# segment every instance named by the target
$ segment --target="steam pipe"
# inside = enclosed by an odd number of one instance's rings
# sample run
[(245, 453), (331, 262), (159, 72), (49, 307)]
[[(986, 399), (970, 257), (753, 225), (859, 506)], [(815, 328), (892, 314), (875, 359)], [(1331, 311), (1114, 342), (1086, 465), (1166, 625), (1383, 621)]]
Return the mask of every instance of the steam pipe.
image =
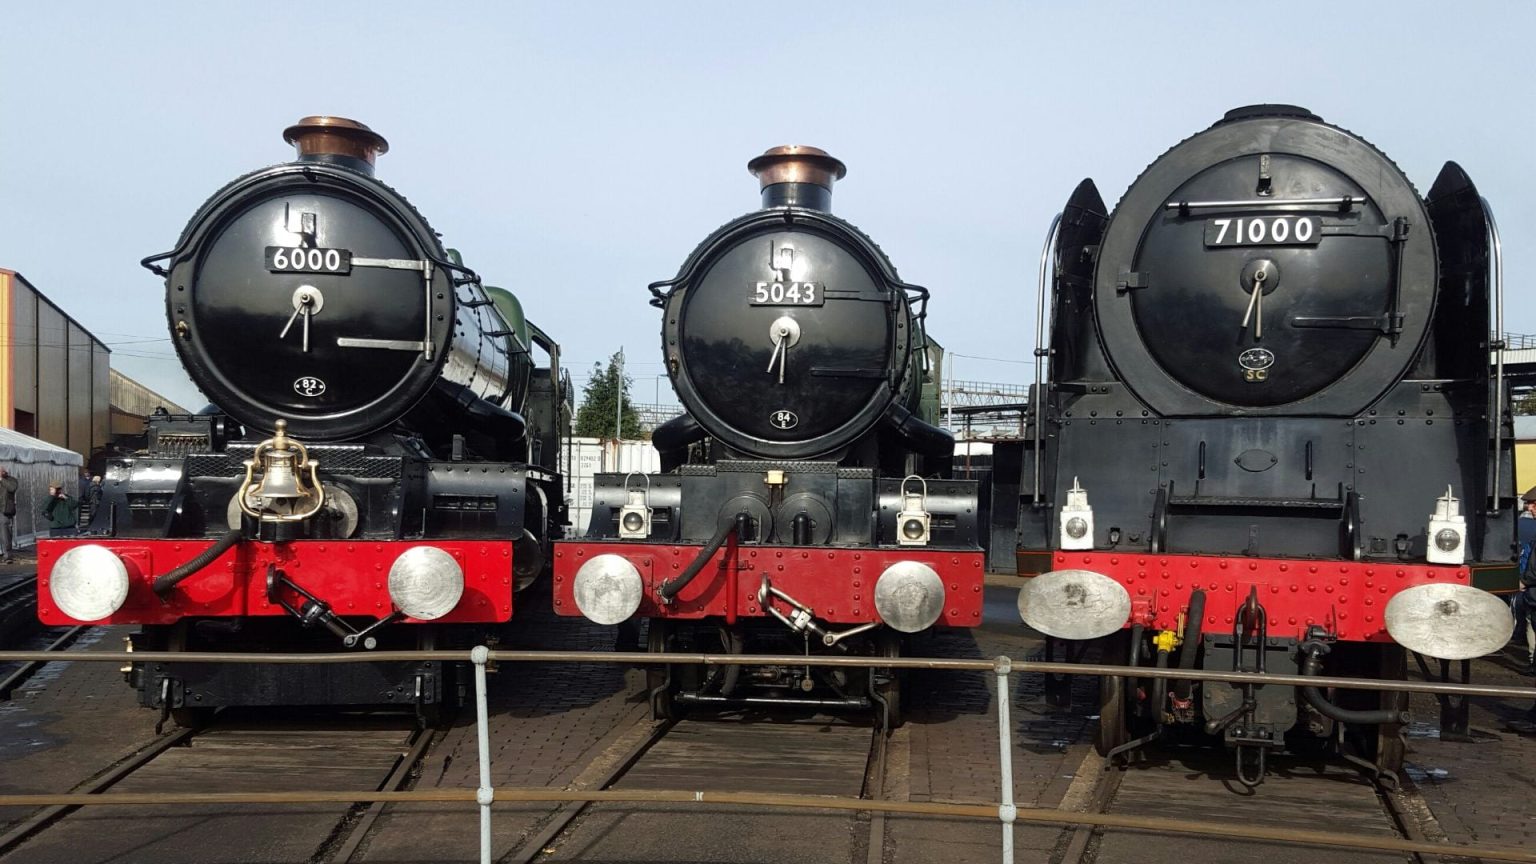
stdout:
[(1037, 507), (1041, 504), (1041, 481), (1043, 436), (1042, 395), (1044, 380), (1045, 366), (1050, 354), (1049, 346), (1045, 345), (1045, 325), (1047, 313), (1047, 296), (1055, 291), (1048, 291), (1048, 282), (1052, 269), (1051, 264), (1054, 258), (1063, 214), (1059, 213), (1053, 217), (1041, 255), (1037, 293), (1037, 314), (1034, 386), (1029, 398), (1029, 410), (1034, 416), (1033, 440), (1034, 460), (1032, 504)]
[(926, 422), (898, 402), (892, 402), (886, 415), (895, 430), (912, 449), (923, 455), (936, 458), (947, 458), (953, 456), (955, 445), (953, 434), (947, 430)]
[(1502, 425), (1504, 418), (1504, 342), (1502, 246), (1496, 220), (1486, 198), (1479, 198), (1488, 228), (1493, 269), (1494, 307), (1494, 338), (1500, 346), (1495, 353), (1493, 452), (1493, 483), (1490, 513), (1498, 513), (1502, 459)]

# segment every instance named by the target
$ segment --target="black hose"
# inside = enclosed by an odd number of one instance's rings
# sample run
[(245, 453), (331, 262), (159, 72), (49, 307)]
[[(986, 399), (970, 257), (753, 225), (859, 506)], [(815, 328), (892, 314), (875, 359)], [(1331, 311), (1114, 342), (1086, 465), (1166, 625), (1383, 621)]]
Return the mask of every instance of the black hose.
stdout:
[[(736, 628), (730, 627), (721, 627), (721, 641), (727, 653), (737, 655), (745, 653), (744, 648), (744, 638)], [(743, 667), (739, 665), (729, 665), (725, 670), (720, 690), (720, 694), (725, 697), (731, 697), (738, 687)]]
[(737, 530), (737, 523), (734, 517), (721, 527), (683, 572), (676, 578), (663, 583), (658, 589), (658, 593), (664, 602), (669, 602), (698, 575), (725, 542), (727, 538)]
[[(1326, 717), (1342, 723), (1364, 725), (1374, 725), (1398, 723), (1407, 724), (1411, 718), (1408, 712), (1389, 709), (1361, 710), (1344, 708), (1329, 701), (1316, 686), (1305, 686), (1299, 688), (1306, 702)], [(1303, 676), (1318, 675), (1322, 657), (1327, 647), (1315, 642), (1305, 642), (1301, 647), (1305, 657), (1300, 671)]]
[(155, 578), (153, 582), (153, 589), (157, 596), (164, 597), (178, 584), (212, 563), (216, 559), (239, 543), (243, 536), (240, 529), (232, 529), (224, 535), (213, 545), (192, 559), (180, 565), (168, 572)]
[[(1190, 595), (1183, 637), (1183, 643), (1178, 662), (1178, 668), (1188, 670), (1194, 668), (1198, 657), (1198, 642), (1200, 638), (1206, 601), (1205, 590), (1197, 589)], [(1176, 683), (1175, 691), (1180, 700), (1188, 700), (1192, 686), (1192, 682), (1185, 680)]]
[[(1143, 624), (1139, 623), (1132, 626), (1130, 648), (1127, 666), (1134, 667), (1139, 666), (1141, 647), (1145, 628)], [(1124, 680), (1124, 704), (1126, 712), (1133, 712), (1138, 705), (1139, 679), (1128, 675)]]

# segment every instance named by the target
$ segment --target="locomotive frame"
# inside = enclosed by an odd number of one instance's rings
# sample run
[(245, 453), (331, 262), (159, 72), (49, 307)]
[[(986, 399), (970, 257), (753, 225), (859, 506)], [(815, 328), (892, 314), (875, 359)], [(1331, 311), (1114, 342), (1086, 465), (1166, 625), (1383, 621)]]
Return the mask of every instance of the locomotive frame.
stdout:
[[(899, 656), (905, 636), (937, 626), (979, 626), (984, 557), (979, 541), (983, 523), (975, 482), (946, 478), (954, 439), (917, 415), (924, 366), (926, 290), (903, 282), (879, 248), (853, 226), (828, 213), (832, 184), (846, 173), (843, 164), (813, 147), (772, 148), (747, 166), (759, 179), (763, 208), (719, 227), (690, 255), (675, 278), (651, 285), (653, 305), (662, 310), (662, 350), (686, 413), (655, 431), (664, 471), (648, 475), (598, 474), (587, 538), (555, 544), (554, 586), (555, 611), (634, 631), (648, 621), (647, 649), (705, 648), (752, 654), (748, 646), (777, 645), (775, 653), (850, 652), (872, 656)], [(653, 668), (648, 676), (654, 713), (668, 717), (685, 705), (807, 704), (874, 709), (887, 725), (900, 720), (900, 677), (886, 669), (854, 677), (839, 669), (744, 667), (716, 673), (691, 666)]]
[[(253, 172), (225, 186), (196, 212), (174, 250), (142, 262), (165, 280), (168, 324), (185, 368), (216, 403), (209, 414), (152, 416), (145, 451), (109, 462), (102, 497), (82, 538), (39, 542), (39, 618), (46, 624), (138, 624), (129, 649), (240, 652), (450, 648), (489, 642), (513, 614), (514, 594), (547, 570), (549, 544), (568, 521), (557, 460), (570, 417), (570, 385), (559, 364), (559, 345), (524, 318), (515, 296), (483, 285), (404, 198), (373, 178), (373, 162), (388, 144), (364, 125), (340, 118), (309, 117), (284, 132), (299, 159)], [(431, 721), (468, 692), (459, 666), (424, 662), (363, 664), (133, 663), (124, 672), (144, 704), (187, 726), (200, 723), (213, 708), (236, 705), (401, 706)], [(259, 364), (242, 344), (266, 339)]]
[[(1134, 182), (1112, 214), (1086, 179), (1051, 226), (1042, 259), (1036, 379), (1019, 488), (1020, 573), (1035, 573), (1018, 598), (1025, 622), (1078, 650), (1095, 640), (1111, 661), (1144, 664), (1402, 677), (1405, 648), (1450, 662), (1495, 650), (1509, 634), (1503, 602), (1470, 586), (1470, 564), (1503, 560), (1514, 537), (1511, 432), (1502, 381), (1488, 372), (1489, 326), (1502, 316), (1497, 236), (1488, 207), (1460, 166), (1447, 162), (1425, 203), (1394, 164), (1362, 139), (1295, 106), (1244, 107), (1165, 153)], [(1219, 737), (1236, 752), (1238, 778), (1252, 786), (1263, 779), (1265, 753), (1310, 736), (1334, 743), (1391, 773), (1401, 767), (1399, 694), (1377, 700), (1309, 688), (1197, 687), (1108, 678), (1102, 684), (1098, 741), (1101, 752), (1116, 758), (1185, 726)], [(1240, 218), (1273, 219), (1273, 213), (1314, 220), (1308, 244), (1277, 242), (1264, 221), (1252, 243), (1232, 244), (1217, 231)], [(1275, 343), (1290, 346), (1305, 381), (1275, 384)], [(1266, 303), (1280, 306), (1279, 325), (1250, 324)], [(1180, 319), (1201, 324), (1195, 331), (1158, 326)], [(1408, 464), (1440, 467), (1444, 474), (1402, 470)]]

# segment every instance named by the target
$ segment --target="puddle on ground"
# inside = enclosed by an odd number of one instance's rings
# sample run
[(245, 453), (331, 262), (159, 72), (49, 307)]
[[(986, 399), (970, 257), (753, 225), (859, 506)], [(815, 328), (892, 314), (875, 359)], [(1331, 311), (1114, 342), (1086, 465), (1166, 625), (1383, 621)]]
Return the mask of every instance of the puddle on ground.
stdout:
[(1412, 722), (1403, 731), (1403, 736), (1408, 738), (1437, 739), (1441, 738), (1441, 731), (1438, 725), (1424, 722)]
[(1450, 772), (1445, 769), (1437, 768), (1427, 768), (1410, 763), (1405, 763), (1404, 772), (1416, 783), (1445, 781), (1450, 778)]
[[(16, 692), (22, 694), (27, 694), (33, 691), (45, 689), (47, 685), (57, 681), (73, 663), (61, 662), (54, 662), (45, 665), (34, 673)], [(107, 634), (106, 628), (94, 627), (81, 634), (69, 648), (68, 651), (79, 651), (99, 643)]]

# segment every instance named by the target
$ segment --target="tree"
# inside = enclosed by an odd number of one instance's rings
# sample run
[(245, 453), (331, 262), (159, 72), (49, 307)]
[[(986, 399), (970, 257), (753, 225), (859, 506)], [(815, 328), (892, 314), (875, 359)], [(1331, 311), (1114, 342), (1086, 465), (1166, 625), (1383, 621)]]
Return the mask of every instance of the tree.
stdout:
[(611, 356), (605, 370), (602, 363), (595, 363), (583, 391), (582, 403), (575, 418), (575, 435), (579, 437), (613, 438), (618, 394), (622, 393), (622, 438), (633, 440), (642, 437), (638, 412), (634, 408), (630, 392), (632, 381), (630, 377), (621, 373), (622, 351)]
[(1527, 392), (1517, 396), (1513, 400), (1512, 410), (1515, 415), (1531, 415), (1536, 414), (1536, 392)]

